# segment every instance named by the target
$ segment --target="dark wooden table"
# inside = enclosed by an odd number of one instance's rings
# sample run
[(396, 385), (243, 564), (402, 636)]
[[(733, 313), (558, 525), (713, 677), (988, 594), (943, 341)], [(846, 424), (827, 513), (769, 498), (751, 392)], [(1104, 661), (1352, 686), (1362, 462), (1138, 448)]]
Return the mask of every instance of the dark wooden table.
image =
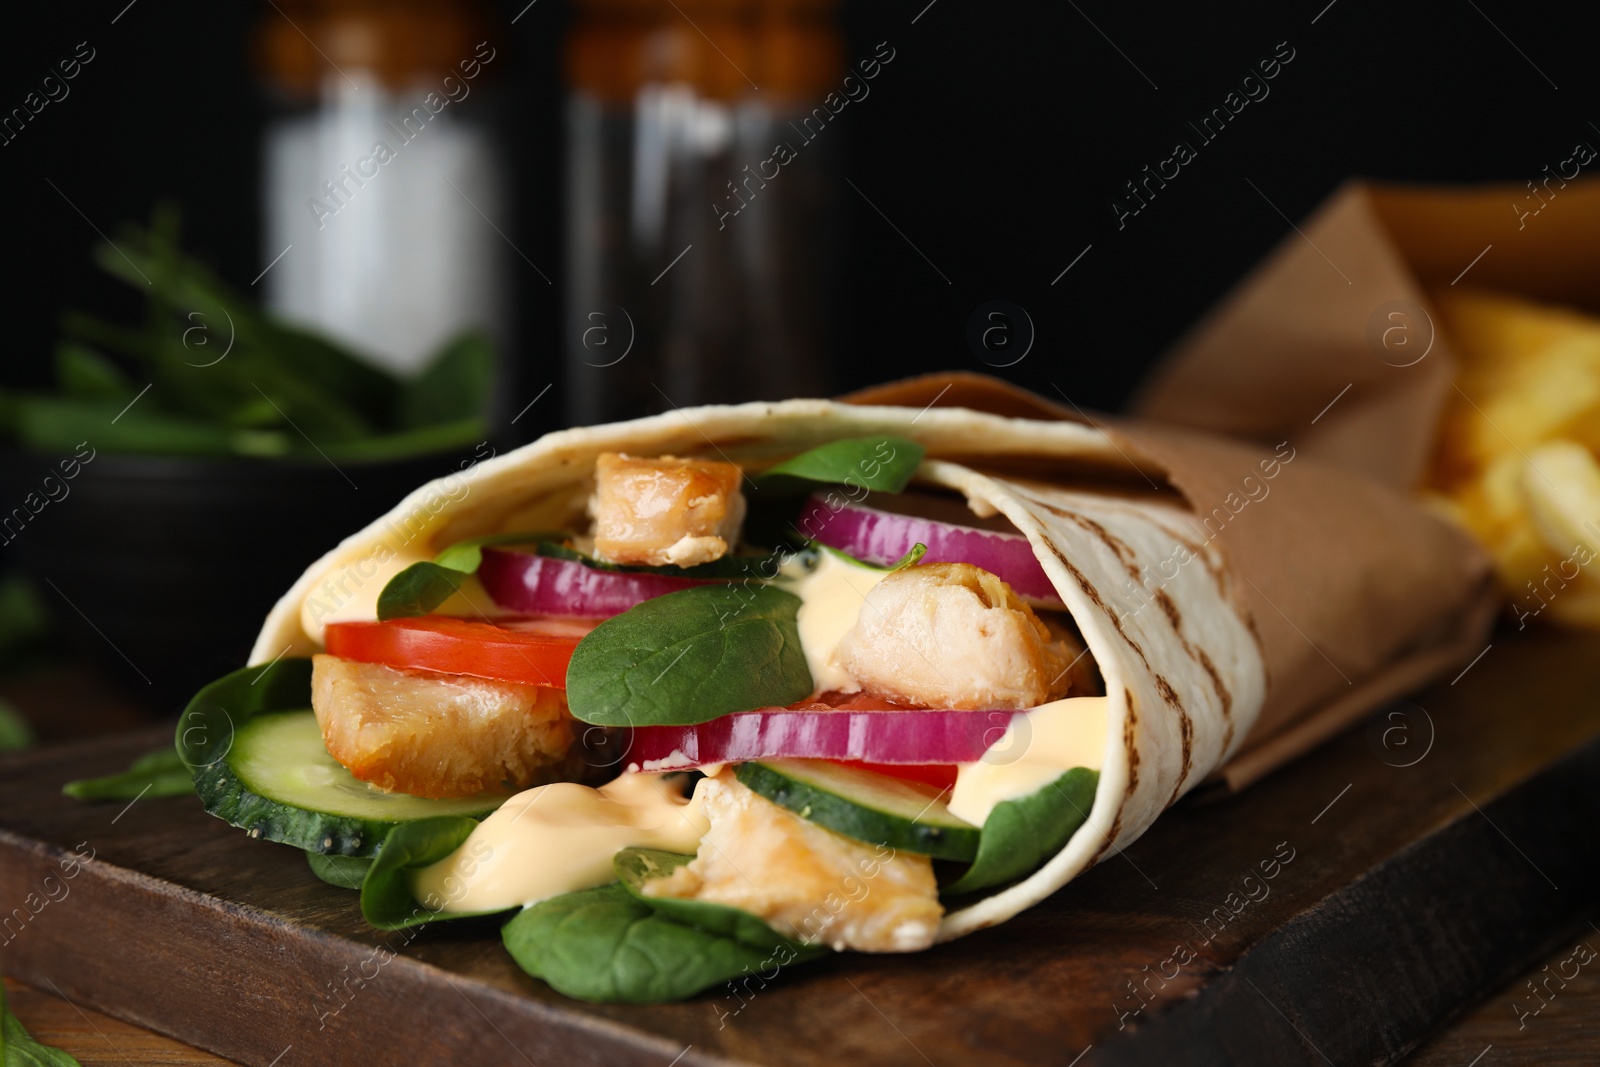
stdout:
[[(1504, 636), (1462, 676), (1387, 712), (1236, 798), (1182, 804), (1132, 847), (1009, 924), (918, 956), (840, 958), (789, 973), (751, 997), (712, 992), (680, 1006), (586, 1006), (565, 1000), (514, 968), (489, 926), (433, 927), (407, 944), (363, 926), (352, 895), (317, 883), (294, 851), (254, 841), (201, 813), (189, 798), (84, 806), (58, 796), (60, 781), (118, 767), (157, 735), (107, 738), (0, 761), (0, 906), (20, 901), (82, 841), (96, 849), (67, 898), (47, 906), (0, 950), (0, 970), (70, 1000), (63, 1010), (90, 1018), (95, 1007), (248, 1064), (427, 1062), (636, 1063), (908, 1064), (1363, 1063), (1473, 1064), (1600, 1063), (1600, 957), (1572, 970), (1580, 941), (1600, 948), (1600, 787), (1600, 638), (1541, 633), (1534, 641)], [(346, 1003), (329, 992), (382, 943), (400, 954)], [(24, 992), (18, 1014), (51, 1036), (62, 1002)], [(60, 1041), (87, 1064), (139, 1062), (108, 1051), (103, 1036), (79, 1027), (82, 1046)], [(1275, 878), (1244, 880), (1278, 856)]]

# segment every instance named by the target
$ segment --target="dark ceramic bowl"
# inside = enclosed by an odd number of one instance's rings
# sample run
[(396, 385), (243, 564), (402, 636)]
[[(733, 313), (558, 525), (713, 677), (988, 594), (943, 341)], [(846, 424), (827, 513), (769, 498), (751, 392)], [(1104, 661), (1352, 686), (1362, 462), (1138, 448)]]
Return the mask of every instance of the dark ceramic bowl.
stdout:
[(68, 642), (158, 715), (175, 713), (202, 684), (242, 665), (266, 613), (307, 566), (342, 539), (385, 512), (419, 484), (455, 471), (465, 450), (374, 464), (258, 460), (131, 456), (100, 453), (86, 463), (16, 451), (0, 456), (0, 551), (32, 578)]

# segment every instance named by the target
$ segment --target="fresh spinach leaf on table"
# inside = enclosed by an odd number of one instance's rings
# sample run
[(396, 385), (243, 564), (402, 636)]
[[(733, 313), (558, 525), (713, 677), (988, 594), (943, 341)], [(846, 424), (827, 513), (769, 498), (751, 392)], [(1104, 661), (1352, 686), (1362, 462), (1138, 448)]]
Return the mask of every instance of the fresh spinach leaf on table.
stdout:
[(134, 761), (127, 770), (102, 777), (73, 780), (61, 789), (64, 794), (80, 800), (133, 799), (143, 796), (160, 797), (187, 795), (194, 792), (192, 772), (174, 748), (163, 748), (147, 754)]
[(813, 683), (798, 633), (799, 598), (773, 586), (742, 584), (698, 586), (647, 600), (595, 627), (576, 647), (566, 675), (568, 706), (576, 718), (596, 726), (688, 725), (707, 721), (728, 713), (793, 703), (810, 695)]
[(3, 983), (0, 983), (0, 1067), (82, 1067), (76, 1059), (60, 1049), (41, 1044), (31, 1036), (18, 1018), (11, 1012)]
[(997, 804), (983, 824), (977, 857), (967, 871), (956, 881), (941, 888), (941, 895), (954, 896), (1013, 881), (1031, 873), (1062, 849), (1085, 820), (1092, 805), (1099, 775), (1094, 769), (1074, 768), (1032, 794)]
[(0, 701), (0, 753), (18, 750), (29, 747), (35, 739), (31, 725), (23, 716), (7, 703)]

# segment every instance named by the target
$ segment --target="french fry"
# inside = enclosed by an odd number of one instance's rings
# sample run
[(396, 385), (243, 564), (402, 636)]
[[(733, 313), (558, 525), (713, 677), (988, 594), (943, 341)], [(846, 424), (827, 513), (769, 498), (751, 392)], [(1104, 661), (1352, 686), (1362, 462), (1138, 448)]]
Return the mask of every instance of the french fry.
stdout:
[(1600, 572), (1585, 569), (1600, 556), (1600, 327), (1600, 320), (1572, 311), (1542, 306), (1509, 296), (1450, 290), (1434, 294), (1443, 323), (1461, 357), (1456, 396), (1442, 418), (1431, 479), (1434, 497), (1427, 503), (1465, 526), (1494, 555), (1498, 577), (1511, 597), (1510, 612), (1524, 623), (1533, 618), (1600, 630)]
[(1549, 549), (1564, 559), (1580, 554), (1592, 559), (1600, 555), (1600, 464), (1586, 448), (1572, 441), (1555, 441), (1535, 448), (1521, 472), (1520, 488), (1535, 526)]

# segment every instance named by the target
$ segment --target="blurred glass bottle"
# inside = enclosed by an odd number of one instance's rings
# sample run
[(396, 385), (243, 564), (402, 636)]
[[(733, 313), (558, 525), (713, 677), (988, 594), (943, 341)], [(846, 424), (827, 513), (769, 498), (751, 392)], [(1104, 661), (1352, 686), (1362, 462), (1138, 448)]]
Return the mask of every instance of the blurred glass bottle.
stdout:
[(579, 425), (697, 403), (821, 395), (828, 385), (830, 255), (835, 142), (809, 117), (842, 76), (842, 36), (834, 22), (834, 0), (577, 0), (579, 17), (567, 40), (568, 128), (566, 372), (568, 416)]
[(275, 0), (258, 22), (255, 44), (259, 68), (281, 110), (265, 131), (263, 173), (263, 257), (278, 256), (262, 279), (271, 308), (340, 339), (378, 363), (403, 374), (416, 371), (442, 343), (469, 326), (482, 329), (502, 348), (508, 342), (504, 245), (494, 228), (508, 226), (504, 168), (480, 97), (500, 57), (489, 38), (481, 3), (446, 0)]

